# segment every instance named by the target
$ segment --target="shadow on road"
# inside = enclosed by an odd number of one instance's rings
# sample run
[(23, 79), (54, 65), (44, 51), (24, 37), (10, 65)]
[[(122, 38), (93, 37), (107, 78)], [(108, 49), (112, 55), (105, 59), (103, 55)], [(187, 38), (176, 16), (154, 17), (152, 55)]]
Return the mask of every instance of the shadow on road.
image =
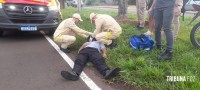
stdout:
[(0, 39), (9, 40), (26, 41), (29, 40), (37, 40), (43, 38), (43, 35), (39, 32), (28, 32), (14, 31), (7, 31), (6, 33), (5, 31), (3, 35)]

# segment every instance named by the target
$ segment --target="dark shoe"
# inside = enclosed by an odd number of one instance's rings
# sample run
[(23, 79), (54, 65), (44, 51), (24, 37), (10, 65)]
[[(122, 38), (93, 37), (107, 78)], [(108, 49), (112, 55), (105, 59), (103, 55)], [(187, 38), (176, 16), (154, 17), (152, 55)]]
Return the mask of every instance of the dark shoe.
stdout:
[(156, 45), (156, 48), (161, 51), (162, 50), (162, 46), (160, 45)]
[(71, 52), (70, 48), (64, 49), (60, 47), (60, 51), (61, 50), (66, 53), (70, 53)]
[(79, 79), (79, 77), (75, 72), (71, 71), (61, 71), (61, 76), (65, 79), (75, 81)]
[(144, 27), (140, 27), (139, 25), (136, 25), (137, 30), (141, 30), (145, 28)]
[(117, 43), (113, 41), (112, 42), (110, 45), (105, 45), (106, 47), (111, 49), (117, 46)]
[(106, 80), (111, 79), (117, 76), (120, 70), (120, 68), (116, 67), (116, 68), (109, 70), (107, 70), (105, 76), (104, 77)]
[(173, 54), (172, 51), (170, 51), (166, 50), (164, 53), (159, 56), (159, 59), (162, 60), (171, 60), (173, 55), (171, 54)]

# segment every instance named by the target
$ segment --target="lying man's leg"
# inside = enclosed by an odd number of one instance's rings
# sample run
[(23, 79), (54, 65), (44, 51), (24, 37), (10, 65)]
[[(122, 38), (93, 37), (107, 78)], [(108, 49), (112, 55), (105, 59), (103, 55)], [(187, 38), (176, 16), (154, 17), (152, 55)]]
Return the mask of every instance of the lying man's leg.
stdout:
[(84, 50), (82, 50), (77, 56), (77, 58), (76, 58), (74, 66), (72, 70), (68, 71), (63, 71), (61, 72), (61, 76), (66, 79), (69, 80), (75, 81), (79, 79), (79, 76), (83, 70), (84, 67), (86, 63), (88, 58), (86, 57), (88, 57), (87, 54), (84, 53)]
[(117, 67), (113, 69), (109, 69), (106, 64), (104, 59), (102, 57), (98, 51), (90, 53), (90, 60), (92, 60), (92, 62), (99, 72), (103, 75), (105, 79), (111, 79), (117, 76), (119, 71), (120, 71), (120, 68)]

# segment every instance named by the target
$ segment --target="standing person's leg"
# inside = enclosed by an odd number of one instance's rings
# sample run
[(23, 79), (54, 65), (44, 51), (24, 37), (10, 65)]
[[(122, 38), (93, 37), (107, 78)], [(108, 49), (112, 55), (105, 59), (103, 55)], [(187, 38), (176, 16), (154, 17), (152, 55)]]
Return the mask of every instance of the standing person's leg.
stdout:
[(136, 0), (136, 8), (137, 12), (138, 24), (139, 26), (139, 0)]
[(179, 20), (179, 16), (176, 17), (174, 14), (173, 21), (174, 28), (173, 35), (173, 40), (175, 41), (178, 35), (179, 30), (180, 26)]
[(139, 4), (140, 2), (139, 6), (140, 4), (139, 9), (140, 7), (139, 12), (139, 17), (140, 23), (139, 27), (144, 27), (145, 25), (145, 14), (146, 4), (146, 0), (139, 0)]
[(150, 28), (149, 28), (151, 33), (153, 34), (154, 32), (155, 26), (154, 17), (152, 15), (150, 18)]
[(150, 15), (149, 18), (148, 22), (149, 20), (149, 28), (147, 32), (144, 34), (148, 35), (152, 35), (154, 33), (154, 29), (155, 25), (153, 16)]
[(169, 7), (171, 8), (167, 8), (164, 10), (163, 19), (163, 27), (166, 37), (167, 50), (170, 51), (172, 51), (173, 47), (173, 39), (172, 26), (173, 12), (173, 7)]
[(161, 33), (163, 22), (163, 11), (159, 9), (155, 9), (154, 11), (154, 15), (155, 27), (155, 38), (157, 49), (160, 49), (161, 50), (162, 43), (161, 42), (162, 38), (161, 40)]
[(161, 55), (160, 55), (159, 59), (162, 60), (170, 60), (172, 57), (173, 43), (173, 39), (172, 26), (173, 12), (173, 7), (168, 7), (170, 8), (166, 8), (162, 11), (164, 11), (163, 16), (163, 27), (166, 37), (166, 43), (167, 47), (165, 52)]
[(145, 24), (145, 13), (146, 1), (144, 0), (136, 0), (137, 16), (138, 18), (138, 25), (136, 26), (138, 30), (139, 29), (143, 29)]

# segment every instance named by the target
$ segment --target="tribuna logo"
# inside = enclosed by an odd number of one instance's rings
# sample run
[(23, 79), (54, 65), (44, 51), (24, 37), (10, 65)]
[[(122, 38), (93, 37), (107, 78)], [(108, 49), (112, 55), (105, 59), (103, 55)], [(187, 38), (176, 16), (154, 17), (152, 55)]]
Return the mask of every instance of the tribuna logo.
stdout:
[(172, 82), (187, 82), (185, 81), (194, 82), (195, 80), (195, 76), (165, 76), (167, 77), (167, 81)]

